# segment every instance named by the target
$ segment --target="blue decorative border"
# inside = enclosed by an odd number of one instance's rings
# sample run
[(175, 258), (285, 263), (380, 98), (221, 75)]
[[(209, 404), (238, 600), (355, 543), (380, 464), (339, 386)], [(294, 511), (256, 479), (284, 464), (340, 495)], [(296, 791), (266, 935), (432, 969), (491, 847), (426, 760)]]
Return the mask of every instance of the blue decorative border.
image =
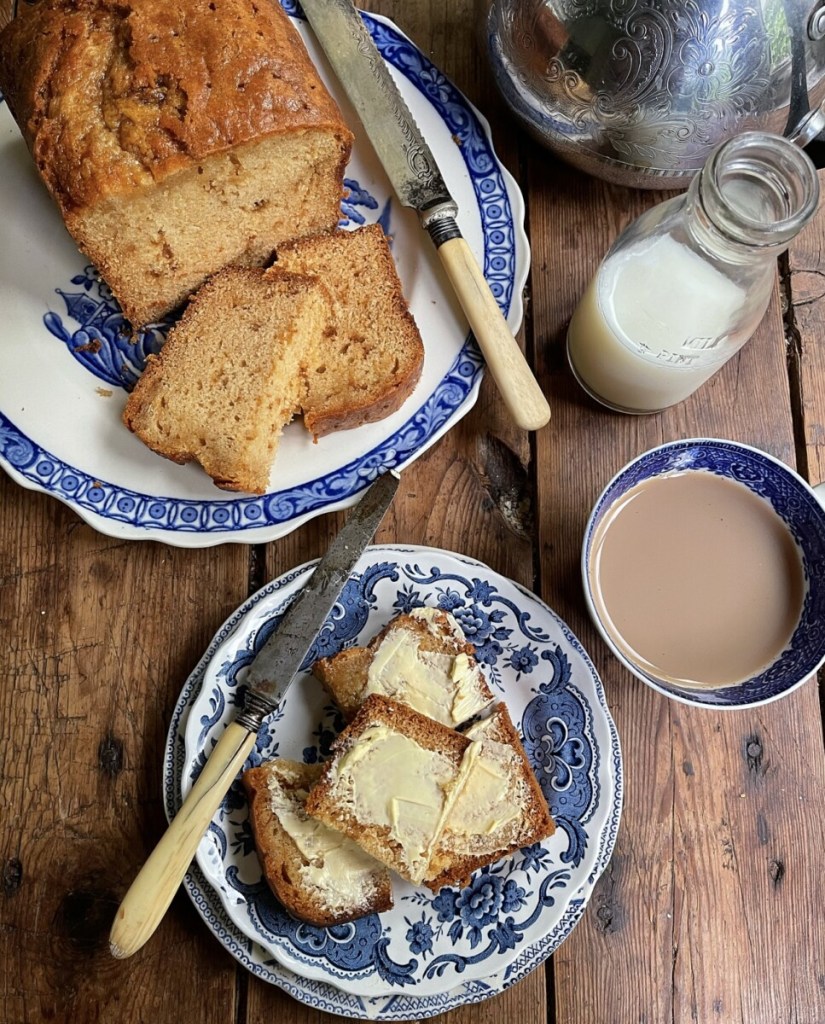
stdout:
[[(216, 893), (194, 866), (184, 882), (197, 909), (223, 946), (254, 975), (278, 986), (298, 1000), (320, 1010), (359, 1019), (398, 1020), (423, 1019), (462, 1005), (477, 1003), (500, 992), (524, 978), (556, 949), (583, 915), (591, 888), (611, 857), (618, 831), (623, 797), (623, 771), (618, 737), (597, 672), (577, 639), (562, 620), (529, 590), (508, 580), (528, 600), (545, 608), (560, 628), (564, 636), (584, 662), (593, 682), (596, 703), (603, 710), (610, 734), (610, 756), (614, 782), (607, 821), (601, 831), (596, 858), (585, 886), (572, 896), (558, 924), (549, 933), (520, 952), (504, 972), (482, 980), (466, 982), (444, 993), (422, 996), (407, 994), (366, 998), (347, 993), (323, 981), (300, 977), (272, 958), (264, 949), (242, 934), (228, 918)], [(257, 592), (222, 625), (185, 685), (175, 707), (165, 749), (163, 777), (164, 801), (167, 816), (171, 821), (181, 804), (181, 784), (186, 762), (184, 734), (189, 709), (199, 695), (205, 672), (215, 653), (256, 603), (309, 572), (315, 562), (299, 567)], [(436, 554), (433, 548), (389, 545), (367, 550), (373, 559)], [(500, 578), (482, 563), (448, 551), (440, 553), (493, 578)]]
[[(479, 382), (484, 362), (471, 335), (461, 352), (432, 395), (396, 433), (363, 456), (324, 477), (320, 477), (291, 489), (266, 495), (204, 501), (149, 495), (103, 481), (50, 455), (0, 411), (0, 457), (25, 480), (71, 505), (104, 518), (141, 528), (193, 534), (234, 533), (282, 524), (356, 497), (382, 470), (401, 467), (414, 458), (456, 413)], [(516, 236), (513, 215), (504, 177), (486, 130), (462, 94), (394, 25), (365, 14), (364, 19), (382, 56), (425, 96), (457, 140), (476, 196), (484, 237), (484, 273), (505, 316), (510, 309), (516, 275)], [(282, 5), (292, 17), (303, 17), (296, 4), (287, 0)]]

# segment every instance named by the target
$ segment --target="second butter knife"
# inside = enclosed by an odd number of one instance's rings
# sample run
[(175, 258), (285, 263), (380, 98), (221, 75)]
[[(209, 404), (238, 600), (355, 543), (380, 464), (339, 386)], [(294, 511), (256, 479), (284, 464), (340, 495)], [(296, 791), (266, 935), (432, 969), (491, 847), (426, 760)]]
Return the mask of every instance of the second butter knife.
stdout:
[(243, 711), (226, 727), (175, 818), (129, 888), (118, 910), (110, 934), (110, 950), (114, 957), (125, 958), (139, 950), (155, 931), (180, 884), (215, 811), (253, 747), (262, 719), (276, 708), (304, 662), (319, 631), (395, 495), (400, 477), (392, 470), (377, 479), (358, 502), (308, 581), (290, 606), (278, 628), (255, 657), (246, 674), (247, 687)]
[(513, 419), (522, 429), (535, 430), (549, 422), (550, 407), (502, 314), (479, 267), (456, 222), (458, 208), (446, 186), (434, 158), (360, 16), (349, 0), (301, 0), (301, 5), (320, 44), (342, 86), (356, 110), (402, 205), (415, 209), (432, 240), (484, 356), (487, 365)]

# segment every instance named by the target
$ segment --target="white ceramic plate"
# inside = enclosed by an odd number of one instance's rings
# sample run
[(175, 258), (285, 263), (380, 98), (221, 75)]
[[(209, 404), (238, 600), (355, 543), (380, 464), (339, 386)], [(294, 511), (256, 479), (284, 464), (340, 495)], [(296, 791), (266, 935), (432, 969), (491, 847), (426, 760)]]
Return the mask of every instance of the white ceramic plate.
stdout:
[[(108, 290), (75, 247), (40, 181), (6, 105), (0, 101), (0, 165), (4, 179), (0, 206), (0, 463), (17, 483), (53, 494), (101, 532), (128, 539), (158, 539), (177, 546), (200, 547), (231, 541), (254, 543), (275, 540), (319, 513), (350, 506), (381, 470), (409, 464), (473, 406), (483, 365), (433, 248), (413, 213), (399, 205), (365, 135), (293, 3), (284, 3), (357, 137), (346, 177), (351, 194), (342, 205), (342, 222), (351, 226), (380, 220), (391, 239), (402, 286), (425, 343), (425, 360), (421, 382), (399, 411), (379, 423), (331, 435), (314, 444), (299, 422), (286, 429), (267, 496), (242, 496), (220, 491), (195, 464), (181, 467), (150, 452), (119, 421), (128, 385), (136, 379), (147, 355), (162, 343), (162, 331), (148, 330), (136, 346), (119, 334), (123, 319)], [(459, 223), (513, 329), (522, 321), (521, 295), (530, 262), (523, 226), (524, 207), (517, 185), (495, 158), (486, 121), (391, 21), (365, 15), (374, 38), (439, 163), (460, 210)]]
[[(421, 998), (448, 993), (462, 982), (478, 981), (540, 961), (551, 953), (577, 922), (615, 838), (621, 801), (621, 769), (618, 742), (599, 679), (579, 643), (562, 622), (532, 594), (479, 563), (429, 547), (371, 547), (361, 560), (308, 656), (307, 664), (352, 642), (366, 642), (397, 613), (422, 604), (451, 609), (473, 643), (493, 689), (507, 704), (558, 826), (554, 837), (475, 873), (468, 889), (444, 889), (437, 895), (394, 878), (395, 908), (339, 928), (318, 929), (293, 920), (278, 904), (261, 876), (240, 782), (233, 784), (198, 851), (198, 864), (233, 924), (292, 972), (364, 998), (411, 991)], [(246, 668), (312, 570), (312, 562), (271, 583), (242, 606), (219, 633), (198, 671), (202, 681), (185, 730), (184, 794), (206, 761), (205, 757), (242, 704)], [(247, 766), (278, 756), (313, 762), (325, 757), (342, 720), (317, 681), (305, 672), (261, 729)]]

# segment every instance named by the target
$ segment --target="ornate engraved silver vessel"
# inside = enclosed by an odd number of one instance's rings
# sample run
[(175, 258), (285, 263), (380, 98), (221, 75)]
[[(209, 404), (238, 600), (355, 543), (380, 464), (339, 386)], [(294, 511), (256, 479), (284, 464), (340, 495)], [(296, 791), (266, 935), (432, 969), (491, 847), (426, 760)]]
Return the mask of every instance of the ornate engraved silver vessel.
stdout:
[(479, 0), (483, 21), (484, 42), (497, 84), (510, 107), (538, 140), (578, 168), (614, 182), (638, 187), (685, 188), (717, 143), (745, 130), (773, 131), (804, 145), (825, 129), (825, 0), (528, 0)]

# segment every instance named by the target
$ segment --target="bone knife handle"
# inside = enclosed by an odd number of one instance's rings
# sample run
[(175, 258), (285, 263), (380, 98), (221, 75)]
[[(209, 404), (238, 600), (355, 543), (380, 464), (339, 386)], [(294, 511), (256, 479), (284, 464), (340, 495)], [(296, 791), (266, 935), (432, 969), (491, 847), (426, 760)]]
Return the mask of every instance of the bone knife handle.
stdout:
[(215, 812), (255, 743), (256, 734), (236, 722), (231, 722), (210, 754), (205, 765), (179, 811), (131, 885), (119, 907), (110, 934), (110, 949), (113, 956), (123, 958), (131, 956), (152, 936), (173, 898), (189, 866)]
[(454, 289), (494, 380), (508, 410), (519, 427), (526, 430), (538, 430), (550, 420), (549, 404), (503, 316), (482, 272), (465, 239), (458, 234), (439, 243), (435, 238), (438, 254)]

